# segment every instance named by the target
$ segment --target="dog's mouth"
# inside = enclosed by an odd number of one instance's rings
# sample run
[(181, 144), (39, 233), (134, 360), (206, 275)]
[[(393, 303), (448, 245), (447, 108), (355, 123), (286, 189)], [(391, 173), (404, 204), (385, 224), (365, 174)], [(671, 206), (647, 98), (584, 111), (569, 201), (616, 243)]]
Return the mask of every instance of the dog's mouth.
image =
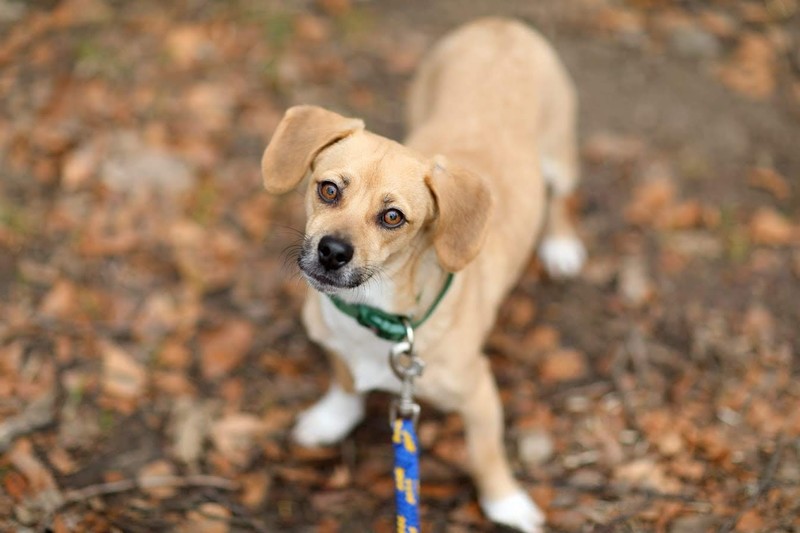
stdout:
[(327, 270), (314, 258), (313, 254), (303, 251), (298, 259), (298, 265), (303, 275), (311, 286), (318, 291), (328, 294), (334, 294), (345, 289), (352, 289), (361, 286), (370, 278), (370, 274), (363, 269), (349, 265), (345, 267), (333, 271)]

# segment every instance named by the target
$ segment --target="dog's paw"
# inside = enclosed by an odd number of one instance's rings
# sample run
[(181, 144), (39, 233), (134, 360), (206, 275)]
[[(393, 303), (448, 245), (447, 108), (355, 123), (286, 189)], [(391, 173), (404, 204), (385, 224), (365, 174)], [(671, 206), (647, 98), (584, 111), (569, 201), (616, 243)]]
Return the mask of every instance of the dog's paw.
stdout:
[(363, 397), (359, 394), (349, 394), (336, 385), (332, 385), (326, 394), (316, 403), (300, 415), (292, 433), (293, 440), (302, 446), (309, 447), (329, 445), (340, 441), (363, 419), (364, 413)]
[(549, 275), (557, 278), (572, 277), (578, 274), (583, 266), (586, 258), (586, 249), (580, 240), (574, 237), (546, 237), (539, 248), (539, 256)]
[(513, 528), (525, 533), (542, 533), (545, 520), (544, 514), (525, 492), (519, 491), (509, 496), (493, 501), (482, 501), (481, 505), (487, 517), (494, 522)]

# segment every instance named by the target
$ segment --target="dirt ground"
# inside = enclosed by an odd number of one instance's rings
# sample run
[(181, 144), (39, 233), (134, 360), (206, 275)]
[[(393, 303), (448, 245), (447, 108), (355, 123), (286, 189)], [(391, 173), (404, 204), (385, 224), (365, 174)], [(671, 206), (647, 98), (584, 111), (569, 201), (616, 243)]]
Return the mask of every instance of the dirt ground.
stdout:
[[(742, 1), (590, 0), (506, 1), (221, 1), (0, 0), (0, 531), (298, 531), (394, 531), (387, 395), (370, 396), (367, 419), (338, 447), (310, 450), (297, 447), (287, 438), (294, 416), (323, 392), (329, 379), (324, 355), (308, 341), (297, 318), (306, 288), (286, 253), (303, 229), (300, 193), (272, 199), (260, 190), (259, 155), (287, 105), (312, 102), (364, 119), (372, 130), (401, 140), (406, 85), (425, 49), (449, 29), (484, 14), (518, 16), (541, 30), (559, 51), (579, 90), (583, 182), (575, 204), (591, 259), (579, 278), (569, 282), (547, 280), (535, 258), (505, 304), (487, 346), (505, 404), (507, 445), (517, 474), (548, 516), (548, 531), (800, 532), (800, 6), (796, 0)], [(422, 407), (422, 531), (495, 531), (480, 513), (465, 468), (459, 418)]]

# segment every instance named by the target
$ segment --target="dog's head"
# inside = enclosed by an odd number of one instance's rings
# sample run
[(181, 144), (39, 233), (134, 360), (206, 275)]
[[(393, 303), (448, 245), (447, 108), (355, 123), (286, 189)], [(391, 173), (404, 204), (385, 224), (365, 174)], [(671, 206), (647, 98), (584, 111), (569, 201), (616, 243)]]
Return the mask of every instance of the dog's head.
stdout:
[(481, 177), (462, 169), (451, 167), (441, 156), (429, 161), (398, 143), (366, 131), (362, 120), (347, 118), (315, 106), (299, 106), (288, 109), (262, 157), (262, 173), (266, 191), (277, 194), (287, 192), (308, 176), (309, 180), (306, 195), (307, 224), (299, 264), (304, 275), (317, 290), (329, 293), (362, 285), (375, 273), (390, 265), (401, 264), (420, 251), (432, 245), (442, 267), (451, 273), (464, 268), (477, 254), (483, 242), (491, 204), (490, 192)]

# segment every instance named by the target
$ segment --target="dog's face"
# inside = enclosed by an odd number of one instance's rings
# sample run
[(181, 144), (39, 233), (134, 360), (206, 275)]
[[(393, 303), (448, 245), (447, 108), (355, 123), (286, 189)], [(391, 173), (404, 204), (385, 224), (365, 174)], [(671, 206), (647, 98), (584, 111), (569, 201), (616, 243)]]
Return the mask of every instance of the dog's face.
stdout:
[(436, 213), (434, 197), (424, 181), (430, 169), (428, 163), (397, 143), (362, 130), (352, 134), (323, 150), (314, 160), (306, 194), (307, 221), (304, 242), (299, 261), (300, 268), (311, 284), (320, 291), (333, 292), (338, 289), (359, 287), (391, 263), (401, 263), (414, 250), (429, 244), (431, 223)]
[(287, 192), (305, 177), (309, 177), (306, 195), (307, 224), (299, 264), (306, 278), (318, 290), (329, 293), (361, 286), (377, 273), (385, 271), (389, 266), (401, 265), (416, 254), (432, 246), (443, 268), (449, 271), (459, 271), (476, 255), (482, 243), (491, 203), (490, 192), (480, 177), (461, 169), (449, 168), (443, 157), (435, 162), (418, 155), (398, 143), (365, 131), (361, 120), (349, 119), (317, 107), (299, 106), (289, 110), (280, 124), (262, 158), (262, 172), (267, 190), (276, 193)]

